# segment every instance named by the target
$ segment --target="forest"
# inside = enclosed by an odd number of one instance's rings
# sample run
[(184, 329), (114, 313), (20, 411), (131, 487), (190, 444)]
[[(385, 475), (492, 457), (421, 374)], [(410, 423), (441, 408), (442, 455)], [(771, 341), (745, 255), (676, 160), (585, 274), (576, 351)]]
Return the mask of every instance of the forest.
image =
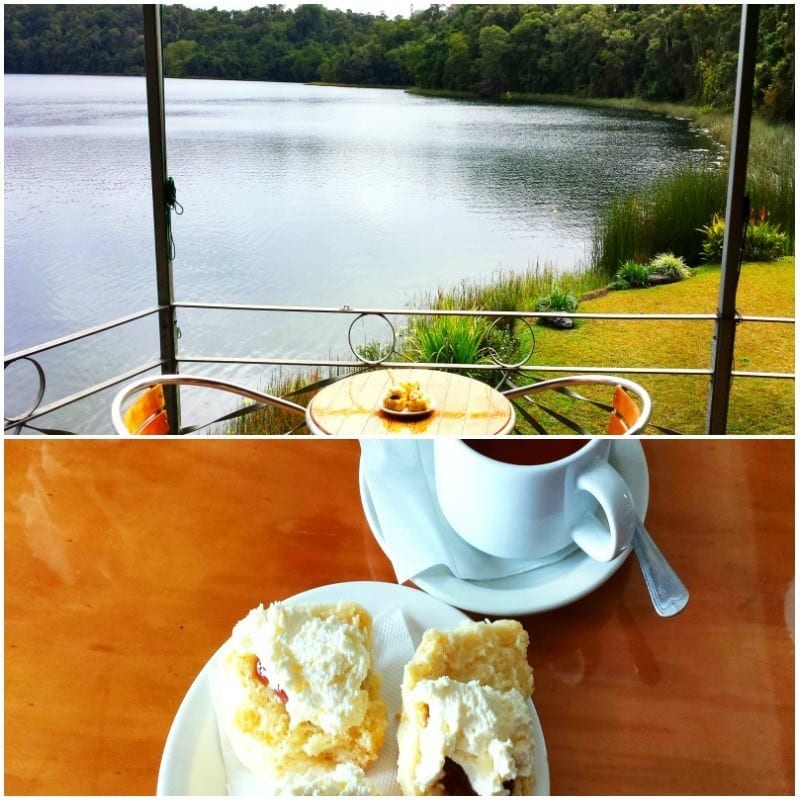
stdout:
[[(741, 11), (740, 5), (601, 5), (433, 4), (404, 18), (331, 10), (319, 4), (305, 4), (291, 10), (278, 3), (240, 11), (191, 9), (180, 4), (163, 7), (164, 66), (167, 77), (334, 83), (365, 86), (408, 87), (469, 93), (478, 97), (499, 98), (509, 93), (604, 98), (638, 97), (650, 101), (688, 102), (711, 109), (728, 110), (733, 103)], [(141, 75), (144, 69), (141, 7), (137, 5), (4, 5), (5, 73)], [(765, 119), (794, 122), (794, 4), (761, 6), (755, 94), (755, 107)]]

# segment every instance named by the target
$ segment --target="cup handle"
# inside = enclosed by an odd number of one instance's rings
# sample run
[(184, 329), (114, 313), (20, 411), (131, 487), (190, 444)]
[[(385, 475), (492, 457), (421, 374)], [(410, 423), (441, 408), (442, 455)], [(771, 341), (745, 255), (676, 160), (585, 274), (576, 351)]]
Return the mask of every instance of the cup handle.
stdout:
[(631, 545), (636, 523), (636, 513), (631, 490), (616, 470), (606, 462), (599, 461), (579, 475), (575, 485), (578, 490), (586, 491), (595, 498), (603, 510), (608, 521), (608, 527), (600, 523), (594, 513), (588, 511), (571, 531), (572, 540), (593, 559), (605, 562), (611, 561)]

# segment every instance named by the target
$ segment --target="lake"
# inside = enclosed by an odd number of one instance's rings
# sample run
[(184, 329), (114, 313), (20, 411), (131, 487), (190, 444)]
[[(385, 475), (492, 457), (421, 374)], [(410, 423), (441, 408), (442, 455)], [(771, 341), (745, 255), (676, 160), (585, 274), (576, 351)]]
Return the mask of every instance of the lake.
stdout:
[[(509, 106), (426, 98), (398, 91), (266, 83), (167, 79), (165, 85), (168, 164), (184, 214), (173, 216), (175, 296), (178, 301), (398, 308), (417, 302), (428, 292), (466, 280), (484, 282), (501, 270), (525, 270), (538, 264), (568, 271), (587, 262), (596, 215), (621, 187), (638, 187), (685, 164), (707, 164), (721, 157), (715, 145), (686, 121), (606, 110), (544, 106)], [(6, 75), (5, 80), (5, 354), (152, 306), (156, 302), (144, 78)], [(182, 354), (329, 358), (347, 355), (347, 318), (184, 310), (179, 316)], [(45, 403), (150, 360), (158, 353), (154, 321), (150, 319), (40, 356), (48, 378)], [(102, 396), (52, 415), (46, 423), (86, 433), (108, 433), (108, 391)], [(6, 373), (6, 413), (16, 414), (28, 404), (31, 390), (28, 376), (16, 368)], [(263, 385), (263, 368), (202, 366), (195, 369)]]

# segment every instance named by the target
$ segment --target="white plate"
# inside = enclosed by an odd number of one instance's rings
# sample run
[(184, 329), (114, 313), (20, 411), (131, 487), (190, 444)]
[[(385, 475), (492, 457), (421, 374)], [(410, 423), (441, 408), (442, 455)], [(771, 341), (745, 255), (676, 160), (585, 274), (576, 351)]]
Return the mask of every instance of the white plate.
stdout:
[(381, 405), (381, 410), (386, 414), (398, 419), (418, 419), (426, 416), (432, 413), (435, 408), (436, 404), (434, 399), (431, 399), (427, 408), (423, 410), (404, 410), (400, 411), (389, 408), (385, 405)]
[[(542, 612), (563, 606), (580, 599), (607, 581), (621, 566), (630, 553), (630, 549), (610, 562), (595, 561), (577, 548), (560, 561), (531, 571), (507, 577), (483, 581), (456, 578), (445, 566), (434, 567), (415, 577), (413, 582), (430, 595), (459, 608), (486, 615), (508, 616)], [(649, 498), (649, 476), (645, 456), (640, 442), (636, 439), (621, 439), (613, 441), (609, 461), (621, 474), (631, 489), (639, 518), (644, 522)], [(359, 476), (362, 503), (369, 525), (377, 541), (383, 548), (383, 539), (379, 522), (362, 471)]]
[[(225, 770), (219, 743), (216, 720), (208, 680), (211, 660), (204, 667), (193, 682), (179, 708), (169, 732), (162, 757), (157, 784), (157, 795), (225, 795), (227, 791)], [(402, 609), (414, 646), (418, 644), (424, 631), (429, 628), (452, 629), (468, 618), (461, 612), (421, 591), (395, 584), (374, 582), (352, 582), (322, 586), (294, 596), (289, 602), (332, 602), (350, 600), (360, 603), (376, 618), (386, 611)], [(534, 794), (547, 795), (551, 789), (545, 742), (539, 719), (533, 708), (536, 781)]]

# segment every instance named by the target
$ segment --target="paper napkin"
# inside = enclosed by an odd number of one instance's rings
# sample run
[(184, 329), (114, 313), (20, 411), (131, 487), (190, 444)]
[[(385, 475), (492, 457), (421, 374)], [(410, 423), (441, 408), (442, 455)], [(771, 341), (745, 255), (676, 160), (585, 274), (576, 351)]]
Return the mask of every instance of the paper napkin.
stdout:
[(399, 584), (412, 579), (433, 567), (444, 566), (456, 577), (466, 580), (490, 580), (526, 572), (562, 559), (566, 555), (563, 550), (545, 558), (533, 560), (502, 559), (483, 553), (469, 544), (456, 533), (446, 520), (436, 497), (432, 448), (434, 444), (429, 440), (401, 439), (370, 439), (361, 441), (361, 463), (362, 473), (380, 530), (372, 532), (392, 562)]
[[(385, 612), (373, 622), (375, 667), (382, 675), (382, 691), (388, 707), (388, 726), (384, 743), (378, 759), (366, 772), (381, 795), (400, 796), (402, 792), (396, 778), (397, 755), (397, 728), (401, 705), (401, 688), (404, 666), (413, 656), (415, 648), (402, 611), (398, 609)], [(221, 752), (225, 768), (229, 795), (253, 795), (270, 796), (271, 790), (260, 777), (247, 769), (233, 753), (224, 729), (220, 727), (219, 732)], [(219, 688), (220, 674), (215, 662), (209, 676), (212, 699), (216, 710), (226, 693)]]

